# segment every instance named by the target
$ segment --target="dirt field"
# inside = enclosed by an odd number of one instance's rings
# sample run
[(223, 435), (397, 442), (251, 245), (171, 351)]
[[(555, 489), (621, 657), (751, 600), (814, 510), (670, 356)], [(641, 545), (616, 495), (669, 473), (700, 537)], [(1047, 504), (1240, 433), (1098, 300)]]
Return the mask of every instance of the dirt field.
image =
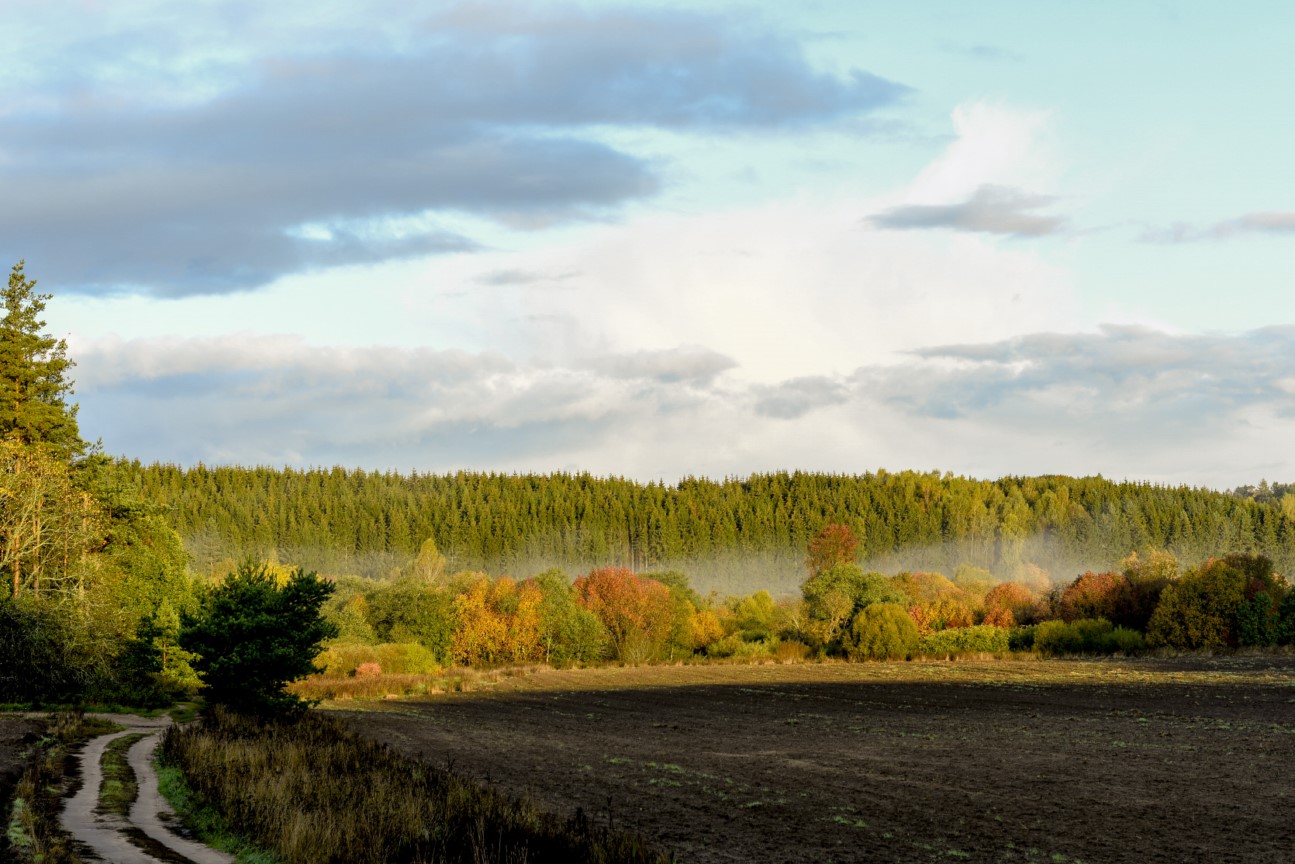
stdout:
[(23, 755), (35, 740), (44, 726), (42, 722), (11, 716), (0, 715), (0, 812), (9, 798), (13, 783), (20, 772)]
[(1291, 862), (1295, 857), (1295, 658), (1289, 656), (1177, 660), (664, 667), (547, 672), (502, 681), (486, 692), (438, 696), (427, 700), (332, 705), (362, 733), (532, 797), (562, 814), (581, 808), (594, 820), (640, 831), (685, 862), (1007, 861), (1074, 862)]

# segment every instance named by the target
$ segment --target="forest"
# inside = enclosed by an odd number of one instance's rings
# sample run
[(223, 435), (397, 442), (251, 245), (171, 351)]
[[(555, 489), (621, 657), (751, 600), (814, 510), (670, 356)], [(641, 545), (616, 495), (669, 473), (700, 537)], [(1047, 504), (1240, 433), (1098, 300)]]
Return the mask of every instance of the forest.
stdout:
[(860, 540), (859, 561), (880, 571), (933, 570), (950, 574), (961, 565), (980, 567), (1005, 580), (1031, 564), (1061, 581), (1086, 570), (1111, 568), (1131, 552), (1158, 548), (1192, 565), (1221, 552), (1252, 550), (1268, 556), (1283, 573), (1295, 562), (1295, 495), (1251, 488), (1250, 494), (1066, 476), (1010, 477), (989, 481), (936, 473), (878, 471), (860, 475), (778, 473), (720, 480), (689, 478), (670, 485), (578, 474), (523, 475), (490, 473), (402, 474), (356, 470), (146, 465), (122, 461), (118, 466), (143, 498), (160, 506), (168, 522), (183, 538), (196, 573), (219, 574), (247, 556), (282, 560), (330, 575), (388, 576), (408, 563), (428, 539), (446, 556), (452, 569), (527, 576), (555, 566), (572, 571), (604, 566), (685, 570), (699, 589), (745, 594), (763, 588), (780, 595), (794, 594), (804, 576), (803, 555), (808, 540), (827, 524), (846, 524)]

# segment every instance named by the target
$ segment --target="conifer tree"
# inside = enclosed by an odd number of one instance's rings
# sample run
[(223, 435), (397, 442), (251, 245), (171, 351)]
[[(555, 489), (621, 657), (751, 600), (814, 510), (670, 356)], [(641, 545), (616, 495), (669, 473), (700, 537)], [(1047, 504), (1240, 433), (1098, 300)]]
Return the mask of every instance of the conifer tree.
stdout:
[(27, 445), (52, 444), (69, 456), (80, 453), (86, 447), (80, 438), (76, 420), (77, 406), (68, 404), (67, 399), (72, 393), (72, 382), (67, 375), (73, 364), (68, 358), (66, 341), (44, 333), (45, 321), (40, 318), (50, 295), (35, 293), (36, 282), (26, 277), (22, 261), (12, 267), (8, 282), (3, 291), (3, 317), (0, 321), (0, 436)]

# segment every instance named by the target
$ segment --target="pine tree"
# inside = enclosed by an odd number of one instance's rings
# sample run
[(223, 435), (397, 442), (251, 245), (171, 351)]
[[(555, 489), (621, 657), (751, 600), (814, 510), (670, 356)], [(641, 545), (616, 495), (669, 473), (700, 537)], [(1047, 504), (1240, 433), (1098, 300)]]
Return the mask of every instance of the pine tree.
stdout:
[(22, 261), (12, 267), (7, 285), (3, 290), (3, 318), (0, 322), (0, 437), (15, 440), (24, 445), (51, 444), (70, 456), (82, 452), (85, 446), (80, 437), (76, 420), (77, 406), (67, 404), (67, 397), (72, 394), (72, 382), (67, 376), (73, 364), (67, 357), (67, 343), (42, 332), (45, 323), (40, 316), (50, 295), (35, 293), (36, 282), (25, 277)]

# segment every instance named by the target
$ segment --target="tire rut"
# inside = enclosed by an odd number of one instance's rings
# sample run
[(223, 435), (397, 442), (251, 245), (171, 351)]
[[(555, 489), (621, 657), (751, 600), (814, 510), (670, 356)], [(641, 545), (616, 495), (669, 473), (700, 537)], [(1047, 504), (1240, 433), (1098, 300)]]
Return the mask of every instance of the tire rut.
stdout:
[[(97, 715), (127, 728), (121, 731), (95, 737), (88, 742), (77, 757), (82, 780), (81, 787), (64, 805), (60, 820), (63, 828), (97, 860), (110, 864), (233, 864), (234, 857), (179, 836), (170, 830), (164, 821), (172, 812), (159, 792), (157, 775), (152, 765), (152, 757), (171, 719), (153, 720), (125, 715)], [(101, 760), (109, 744), (123, 737), (142, 732), (147, 734), (127, 750), (127, 761), (136, 776), (138, 792), (126, 820), (97, 812), (103, 777)], [(148, 840), (138, 844), (132, 835), (141, 835)], [(147, 851), (141, 846), (155, 844), (156, 848)]]

